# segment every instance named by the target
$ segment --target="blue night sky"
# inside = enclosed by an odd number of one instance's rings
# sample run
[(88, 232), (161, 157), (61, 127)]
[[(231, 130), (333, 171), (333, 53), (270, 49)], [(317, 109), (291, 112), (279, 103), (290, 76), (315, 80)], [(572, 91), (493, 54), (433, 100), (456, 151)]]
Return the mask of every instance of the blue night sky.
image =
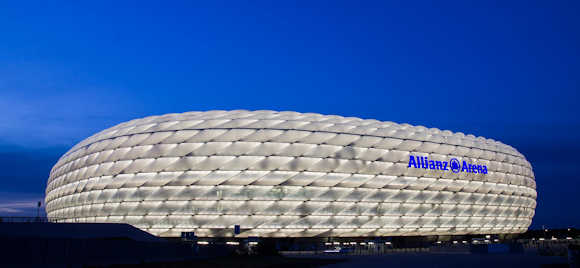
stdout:
[(87, 4), (71, 3), (6, 1), (0, 5), (0, 215), (35, 215), (34, 202), (42, 199), (50, 169), (60, 156), (76, 143), (96, 132), (127, 120), (150, 115), (189, 111), (246, 109), (288, 110), (361, 117), (458, 131), (499, 140), (516, 148), (532, 163), (538, 185), (538, 205), (532, 228), (580, 226), (579, 204), (580, 122), (580, 1), (509, 2), (503, 1), (410, 2), (310, 1), (225, 2), (213, 1), (156, 2), (136, 1), (94, 1)]

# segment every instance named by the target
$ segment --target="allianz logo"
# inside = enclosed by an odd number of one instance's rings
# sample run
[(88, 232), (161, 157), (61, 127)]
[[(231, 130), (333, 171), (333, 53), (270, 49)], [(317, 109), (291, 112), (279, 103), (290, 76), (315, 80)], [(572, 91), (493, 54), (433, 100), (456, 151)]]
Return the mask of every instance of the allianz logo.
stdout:
[(446, 171), (450, 170), (454, 173), (464, 172), (469, 173), (475, 173), (488, 174), (487, 165), (477, 165), (469, 163), (462, 161), (462, 164), (457, 158), (452, 158), (448, 161), (442, 161), (430, 160), (425, 156), (418, 156), (410, 155), (409, 160), (408, 167), (436, 170)]

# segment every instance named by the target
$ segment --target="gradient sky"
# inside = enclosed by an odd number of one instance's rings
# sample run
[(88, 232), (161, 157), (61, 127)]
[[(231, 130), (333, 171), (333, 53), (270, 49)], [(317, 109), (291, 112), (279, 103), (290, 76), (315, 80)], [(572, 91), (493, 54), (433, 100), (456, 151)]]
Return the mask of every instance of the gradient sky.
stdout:
[(447, 129), (499, 140), (518, 149), (532, 164), (537, 179), (538, 205), (532, 227), (580, 227), (580, 186), (578, 172), (580, 160), (580, 84), (580, 2), (576, 1), (495, 1), (416, 2), (306, 1), (228, 2), (212, 1), (157, 2), (137, 1), (94, 1), (87, 4), (45, 1), (34, 2), (6, 1), (0, 4), (0, 201), (0, 215), (35, 215), (35, 202), (42, 199), (50, 170), (60, 156), (76, 143), (96, 132), (127, 120), (150, 115), (190, 111), (245, 109), (287, 110), (360, 117)]

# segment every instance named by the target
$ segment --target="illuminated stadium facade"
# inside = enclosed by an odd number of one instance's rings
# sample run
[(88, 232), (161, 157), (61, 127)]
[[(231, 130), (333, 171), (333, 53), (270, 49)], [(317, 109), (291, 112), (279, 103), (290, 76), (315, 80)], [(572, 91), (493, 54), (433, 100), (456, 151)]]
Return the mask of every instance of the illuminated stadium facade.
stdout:
[(520, 233), (526, 231), (531, 222), (536, 204), (536, 185), (530, 163), (514, 148), (490, 139), (430, 128), (355, 118), (306, 113), (238, 110), (228, 111), (191, 112), (147, 117), (126, 122), (100, 132), (82, 141), (62, 156), (52, 169), (46, 191), (46, 209), (49, 218), (67, 222), (115, 222), (128, 223), (158, 236), (178, 236), (183, 232), (192, 232), (201, 237), (232, 237), (235, 224), (240, 226), (238, 237), (341, 237), (410, 236)]

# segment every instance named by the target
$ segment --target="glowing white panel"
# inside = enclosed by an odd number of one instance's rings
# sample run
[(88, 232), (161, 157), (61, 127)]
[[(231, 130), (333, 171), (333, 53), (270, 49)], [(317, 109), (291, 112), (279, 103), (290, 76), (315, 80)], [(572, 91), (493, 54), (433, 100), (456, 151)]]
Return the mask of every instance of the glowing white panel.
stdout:
[[(514, 148), (491, 139), (420, 126), (308, 113), (240, 110), (226, 111), (193, 112), (148, 117), (129, 121), (102, 131), (84, 140), (63, 155), (51, 171), (46, 190), (46, 208), (48, 216), (56, 220), (68, 222), (124, 222), (160, 236), (178, 236), (185, 231), (193, 231), (199, 236), (233, 236), (233, 225), (241, 225), (241, 237), (362, 236), (429, 235), (503, 233), (525, 232), (531, 223), (536, 205), (536, 185), (530, 163)], [(487, 166), (488, 174), (444, 171), (409, 167), (410, 156), (426, 157), (435, 161), (447, 161), (451, 158)]]

